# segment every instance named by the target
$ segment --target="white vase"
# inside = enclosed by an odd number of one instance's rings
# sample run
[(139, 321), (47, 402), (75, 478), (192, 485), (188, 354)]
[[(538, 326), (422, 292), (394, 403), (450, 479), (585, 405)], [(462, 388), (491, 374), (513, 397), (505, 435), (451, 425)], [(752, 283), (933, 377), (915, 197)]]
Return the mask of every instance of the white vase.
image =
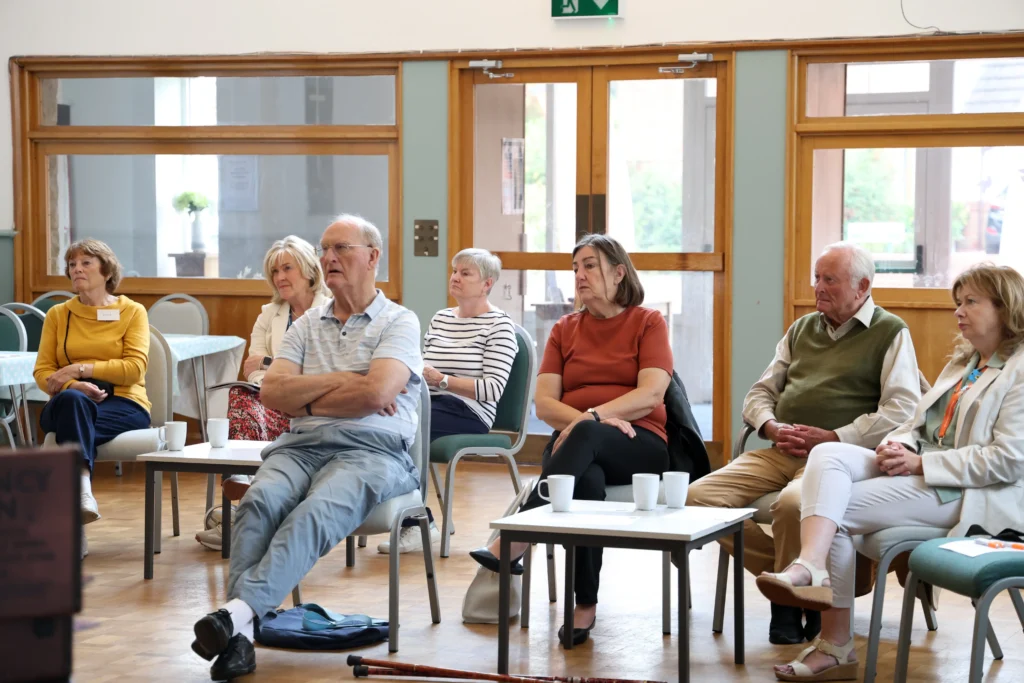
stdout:
[(192, 216), (191, 237), (191, 250), (194, 252), (206, 252), (204, 238), (201, 220), (201, 212), (196, 211)]

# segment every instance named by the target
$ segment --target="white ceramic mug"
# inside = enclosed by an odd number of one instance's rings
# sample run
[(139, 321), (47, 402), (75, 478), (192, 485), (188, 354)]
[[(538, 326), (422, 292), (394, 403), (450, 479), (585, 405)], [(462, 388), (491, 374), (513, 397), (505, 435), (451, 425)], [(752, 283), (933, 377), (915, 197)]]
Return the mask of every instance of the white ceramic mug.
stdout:
[(185, 447), (187, 432), (187, 426), (186, 422), (180, 421), (169, 421), (159, 428), (159, 436), (160, 440), (166, 443), (167, 450), (176, 451), (181, 451)]
[(216, 448), (222, 448), (227, 446), (229, 430), (229, 420), (226, 418), (209, 418), (207, 421), (207, 433), (211, 447)]
[(639, 473), (632, 476), (634, 501), (636, 505), (636, 509), (644, 511), (652, 510), (656, 507), (659, 493), (659, 476), (656, 474)]
[(672, 472), (664, 472), (662, 476), (664, 482), (666, 503), (669, 508), (683, 508), (685, 505), (689, 481), (689, 472), (674, 471)]
[[(547, 477), (539, 482), (538, 487), (538, 495), (543, 499), (551, 503), (553, 512), (565, 512), (569, 510), (570, 504), (573, 497), (574, 485), (574, 475), (567, 475), (555, 474)], [(548, 488), (549, 495), (545, 495), (540, 487), (546, 484)]]

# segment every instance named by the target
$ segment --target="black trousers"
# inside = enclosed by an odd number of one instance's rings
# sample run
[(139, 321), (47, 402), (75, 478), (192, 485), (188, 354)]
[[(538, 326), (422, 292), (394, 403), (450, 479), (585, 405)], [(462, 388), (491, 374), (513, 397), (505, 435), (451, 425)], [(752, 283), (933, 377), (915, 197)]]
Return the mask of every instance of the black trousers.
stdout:
[(43, 408), (40, 418), (42, 431), (55, 433), (57, 444), (77, 443), (81, 446), (84, 462), (92, 472), (98, 447), (112, 440), (120, 434), (128, 431), (150, 428), (151, 416), (143, 407), (134, 401), (123, 397), (110, 396), (98, 404), (76, 389), (67, 389), (55, 395)]
[[(644, 428), (634, 426), (637, 435), (632, 439), (615, 427), (587, 420), (577, 424), (555, 454), (546, 449), (542, 468), (541, 479), (553, 474), (567, 474), (575, 476), (574, 499), (587, 500), (605, 500), (605, 486), (632, 485), (632, 474), (641, 473), (661, 474), (669, 467), (667, 444), (660, 436)], [(575, 596), (577, 605), (591, 605), (598, 603), (599, 575), (602, 564), (603, 549), (599, 547), (577, 547), (575, 553)], [(522, 509), (527, 510), (547, 504), (539, 495), (536, 486)], [(552, 436), (551, 446), (560, 433), (556, 431)]]

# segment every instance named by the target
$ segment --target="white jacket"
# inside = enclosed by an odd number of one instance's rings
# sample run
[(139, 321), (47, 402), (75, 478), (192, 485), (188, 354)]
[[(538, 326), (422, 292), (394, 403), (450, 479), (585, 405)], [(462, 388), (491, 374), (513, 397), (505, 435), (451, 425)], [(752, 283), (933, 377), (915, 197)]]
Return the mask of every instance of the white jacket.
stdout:
[[(929, 453), (923, 457), (924, 480), (928, 485), (963, 488), (960, 522), (948, 535), (963, 536), (972, 524), (979, 524), (994, 535), (1006, 528), (1024, 529), (1024, 346), (1006, 360), (1003, 368), (988, 368), (962, 397), (956, 427), (954, 448)], [(966, 368), (966, 362), (947, 364), (934, 385), (922, 398), (911, 421), (905, 423), (884, 438), (901, 442), (916, 450), (918, 440), (923, 438), (926, 411), (961, 380)]]
[[(280, 346), (287, 329), (289, 306), (286, 302), (278, 303), (271, 302), (263, 306), (261, 312), (254, 325), (251, 336), (249, 354), (258, 357), (268, 356), (273, 357)], [(261, 384), (266, 371), (259, 368), (247, 377), (247, 381), (257, 385)], [(323, 305), (331, 298), (322, 293), (316, 293), (310, 310)]]

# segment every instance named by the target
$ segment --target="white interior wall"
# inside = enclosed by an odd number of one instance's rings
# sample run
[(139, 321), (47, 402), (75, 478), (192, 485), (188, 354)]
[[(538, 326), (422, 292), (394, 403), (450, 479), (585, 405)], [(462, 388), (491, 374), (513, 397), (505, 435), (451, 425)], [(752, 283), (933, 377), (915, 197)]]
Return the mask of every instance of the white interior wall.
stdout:
[[(174, 4), (118, 0), (54, 0), (42, 1), (0, 0), (0, 59), (5, 63), (13, 55), (88, 55), (233, 54), (260, 52), (358, 52), (633, 45), (655, 43), (896, 35), (918, 32), (904, 21), (898, 0), (861, 0), (857, 2), (722, 0), (712, 5), (696, 0), (622, 0), (623, 20), (551, 20), (549, 0), (488, 1), (470, 0), (368, 2), (364, 0), (292, 0), (286, 4), (275, 0), (180, 0)], [(1019, 0), (903, 0), (908, 17), (921, 26), (934, 25), (948, 32), (1024, 30), (1024, 3)], [(7, 69), (0, 84), (0, 230), (13, 225), (11, 146), (10, 111)]]

